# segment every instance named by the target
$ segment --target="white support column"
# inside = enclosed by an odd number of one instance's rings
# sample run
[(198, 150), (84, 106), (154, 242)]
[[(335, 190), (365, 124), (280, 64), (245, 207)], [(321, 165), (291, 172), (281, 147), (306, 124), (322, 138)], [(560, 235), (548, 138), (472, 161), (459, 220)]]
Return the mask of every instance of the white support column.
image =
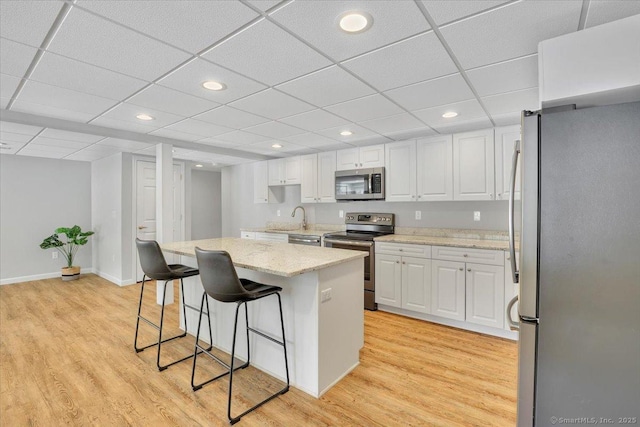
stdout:
[[(156, 238), (159, 243), (170, 243), (173, 239), (173, 169), (172, 144), (158, 144), (156, 147)], [(167, 286), (166, 294), (165, 305), (170, 304), (174, 302), (174, 297), (173, 286)], [(157, 303), (162, 305), (163, 288), (164, 282), (157, 282)]]

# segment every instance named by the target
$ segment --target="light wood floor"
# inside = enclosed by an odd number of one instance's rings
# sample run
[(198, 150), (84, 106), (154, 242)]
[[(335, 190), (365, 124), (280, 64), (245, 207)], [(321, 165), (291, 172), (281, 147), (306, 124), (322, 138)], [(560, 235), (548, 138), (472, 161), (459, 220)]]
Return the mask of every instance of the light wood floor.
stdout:
[[(121, 288), (94, 275), (84, 275), (76, 282), (63, 282), (56, 278), (0, 287), (0, 426), (98, 425), (103, 426), (173, 426), (227, 425), (226, 414), (227, 379), (222, 379), (194, 393), (190, 387), (191, 361), (186, 361), (159, 373), (155, 367), (155, 348), (136, 354), (132, 349), (139, 285)], [(320, 399), (313, 398), (295, 388), (243, 418), (240, 425), (312, 426), (511, 426), (515, 425), (517, 350), (515, 342), (458, 330), (381, 312), (366, 312), (365, 317), (365, 346), (361, 352), (361, 364)], [(239, 372), (233, 387), (241, 405), (255, 401), (268, 390), (281, 386), (277, 381), (250, 367)], [(175, 355), (190, 353), (194, 346), (190, 336), (173, 342), (168, 350)], [(156, 314), (154, 285), (148, 291), (148, 317)], [(202, 357), (203, 374), (220, 370), (217, 366)], [(177, 312), (174, 303), (167, 319), (169, 325), (177, 324)], [(150, 332), (143, 335), (143, 339), (152, 340), (154, 335)]]

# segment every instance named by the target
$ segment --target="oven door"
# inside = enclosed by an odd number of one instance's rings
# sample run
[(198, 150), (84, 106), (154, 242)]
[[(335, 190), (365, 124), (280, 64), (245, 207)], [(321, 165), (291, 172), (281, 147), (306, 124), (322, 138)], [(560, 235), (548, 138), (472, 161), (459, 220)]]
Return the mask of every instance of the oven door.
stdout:
[(377, 310), (377, 305), (375, 302), (375, 286), (374, 243), (373, 241), (363, 241), (343, 240), (331, 238), (324, 238), (325, 247), (362, 251), (369, 253), (364, 259), (364, 308), (370, 310)]

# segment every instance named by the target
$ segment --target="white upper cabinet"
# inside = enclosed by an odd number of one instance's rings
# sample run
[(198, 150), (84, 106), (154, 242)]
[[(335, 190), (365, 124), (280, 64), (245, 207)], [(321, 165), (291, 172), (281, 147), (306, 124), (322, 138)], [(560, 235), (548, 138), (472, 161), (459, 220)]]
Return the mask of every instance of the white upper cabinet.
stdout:
[[(520, 125), (495, 128), (495, 168), (496, 174), (495, 178), (496, 200), (509, 200), (510, 185), (512, 162), (512, 157), (516, 141), (520, 140), (521, 136)], [(520, 161), (516, 171), (516, 185), (515, 198), (520, 199)]]
[(269, 160), (268, 163), (268, 186), (290, 185), (301, 184), (301, 177), (300, 156), (289, 157), (289, 158)]
[(301, 203), (313, 203), (317, 202), (317, 183), (318, 167), (317, 154), (306, 155), (301, 156)]
[(335, 185), (336, 151), (300, 156), (301, 166), (301, 203), (328, 203), (335, 202)]
[(371, 146), (341, 150), (337, 151), (336, 162), (336, 170), (345, 170), (365, 168), (382, 167), (385, 165), (384, 153), (385, 151), (384, 144)]
[(261, 161), (253, 164), (254, 174), (253, 179), (254, 203), (268, 203), (269, 192), (268, 183), (268, 161)]
[(453, 135), (453, 168), (454, 200), (494, 200), (495, 185), (494, 180), (494, 129), (487, 129)]
[(426, 138), (417, 140), (416, 146), (417, 150), (417, 167), (416, 171), (417, 191), (417, 201), (440, 201), (453, 200), (453, 142), (452, 135), (443, 135), (441, 136)]
[(318, 164), (317, 187), (317, 193), (318, 201), (322, 203), (331, 203), (336, 202), (335, 195), (335, 182), (336, 160), (336, 154), (335, 150), (330, 152), (325, 152), (317, 154)]
[(414, 140), (395, 143), (386, 144), (385, 149), (385, 165), (386, 169), (385, 196), (386, 201), (391, 202), (412, 201), (416, 200), (416, 144)]

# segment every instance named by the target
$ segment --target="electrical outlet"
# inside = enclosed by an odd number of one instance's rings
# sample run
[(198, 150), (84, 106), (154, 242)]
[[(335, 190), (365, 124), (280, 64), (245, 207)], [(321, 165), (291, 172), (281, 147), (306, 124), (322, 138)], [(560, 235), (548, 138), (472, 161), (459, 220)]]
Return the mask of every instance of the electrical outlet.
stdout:
[(421, 211), (415, 211), (415, 219), (417, 220), (421, 220)]
[(331, 292), (332, 290), (332, 288), (328, 288), (328, 289), (321, 291), (321, 302), (325, 302), (330, 300), (332, 296)]
[(52, 259), (58, 259), (58, 253), (59, 252), (56, 251), (52, 252)]
[(278, 208), (277, 212), (277, 216), (280, 217), (281, 216), (281, 212)]
[(480, 221), (481, 219), (481, 212), (479, 211), (474, 211), (474, 221)]
[(344, 216), (344, 212), (343, 210), (339, 210), (339, 218), (343, 218)]

